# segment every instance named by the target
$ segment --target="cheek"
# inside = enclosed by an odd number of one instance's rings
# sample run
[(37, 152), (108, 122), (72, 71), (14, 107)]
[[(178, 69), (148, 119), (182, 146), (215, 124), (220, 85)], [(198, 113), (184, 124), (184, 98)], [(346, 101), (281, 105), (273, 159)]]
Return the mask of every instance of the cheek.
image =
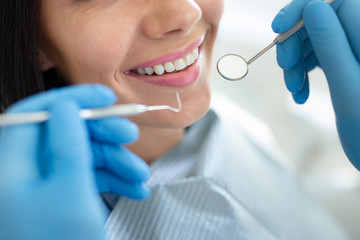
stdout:
[[(198, 3), (201, 8), (203, 13), (203, 19), (209, 27), (207, 43), (205, 48), (207, 59), (207, 67), (211, 66), (212, 55), (213, 49), (217, 35), (219, 25), (224, 9), (224, 1), (222, 0), (197, 0), (197, 5)], [(208, 76), (210, 76), (211, 69), (208, 67), (207, 71)]]
[[(131, 36), (134, 29), (130, 24), (124, 24), (124, 20), (120, 25), (112, 21), (108, 22), (93, 17), (90, 21), (68, 22), (63, 22), (63, 31), (58, 31), (58, 28), (50, 28), (46, 33), (47, 38), (46, 43), (50, 57), (54, 60), (57, 67), (64, 75), (68, 80), (74, 83), (89, 82), (97, 82), (100, 74), (103, 79), (104, 76), (109, 77), (121, 66), (126, 57), (126, 50), (131, 43)], [(125, 32), (128, 34), (121, 34)]]
[(202, 10), (203, 14), (203, 18), (207, 20), (213, 27), (217, 29), (218, 26), (220, 21), (223, 14), (224, 8), (224, 0), (196, 0), (197, 4), (199, 5)]
[(63, 62), (71, 65), (70, 72), (76, 72), (81, 70), (87, 73), (97, 73), (93, 77), (101, 73), (109, 75), (113, 75), (124, 60), (126, 55), (126, 50), (130, 43), (129, 38), (126, 38), (127, 35), (121, 35), (116, 32), (116, 34), (109, 29), (100, 29), (97, 31), (88, 31), (84, 30), (77, 33), (79, 38), (71, 42), (64, 51), (66, 59), (63, 59)]

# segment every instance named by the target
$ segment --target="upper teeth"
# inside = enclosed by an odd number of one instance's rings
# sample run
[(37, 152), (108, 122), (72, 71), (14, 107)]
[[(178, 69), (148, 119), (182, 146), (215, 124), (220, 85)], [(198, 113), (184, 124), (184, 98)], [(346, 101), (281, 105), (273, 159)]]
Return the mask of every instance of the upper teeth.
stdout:
[(182, 70), (189, 66), (193, 64), (199, 56), (199, 52), (198, 47), (184, 57), (176, 60), (157, 65), (152, 67), (139, 68), (138, 67), (137, 72), (142, 75), (148, 74), (147, 75), (157, 74), (158, 75), (163, 75), (165, 72), (169, 73)]

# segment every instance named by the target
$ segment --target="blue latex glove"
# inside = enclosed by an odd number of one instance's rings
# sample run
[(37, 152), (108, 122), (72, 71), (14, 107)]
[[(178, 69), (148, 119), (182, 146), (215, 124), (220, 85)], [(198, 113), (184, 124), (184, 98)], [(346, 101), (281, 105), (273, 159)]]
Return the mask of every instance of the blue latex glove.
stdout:
[(149, 196), (149, 189), (141, 183), (149, 177), (150, 172), (145, 163), (134, 155), (120, 147), (120, 143), (134, 141), (137, 137), (138, 131), (135, 125), (128, 120), (120, 119), (111, 119), (99, 120), (87, 123), (78, 117), (79, 108), (93, 108), (107, 106), (115, 102), (116, 98), (112, 91), (100, 85), (85, 85), (74, 87), (70, 87), (33, 96), (18, 103), (9, 110), (10, 113), (49, 110), (52, 118), (44, 124), (27, 124), (1, 128), (0, 140), (0, 239), (42, 240), (53, 239), (104, 239), (103, 226), (105, 219), (105, 214), (103, 202), (99, 196), (98, 191), (110, 190), (126, 196), (140, 199)]
[(282, 33), (291, 28), (302, 16), (306, 27), (277, 47), (278, 61), (280, 67), (284, 69), (285, 82), (297, 103), (304, 103), (309, 95), (308, 72), (318, 66), (322, 68), (327, 78), (336, 117), (338, 133), (344, 150), (347, 156), (356, 168), (360, 170), (360, 58), (360, 0), (336, 0), (331, 6), (327, 3), (316, 0), (294, 0), (278, 13), (272, 24), (273, 30), (277, 33)]

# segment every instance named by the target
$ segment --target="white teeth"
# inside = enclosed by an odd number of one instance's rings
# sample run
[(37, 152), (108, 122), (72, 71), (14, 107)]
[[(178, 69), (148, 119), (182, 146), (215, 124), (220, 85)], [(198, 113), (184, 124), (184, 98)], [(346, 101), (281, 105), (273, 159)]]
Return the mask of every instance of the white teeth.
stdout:
[(164, 67), (160, 64), (161, 65), (157, 65), (153, 67), (154, 70), (157, 75), (163, 75), (165, 71)]
[(177, 71), (179, 71), (185, 69), (187, 66), (185, 61), (183, 60), (185, 59), (180, 58), (182, 59), (178, 59), (174, 61), (174, 65)]
[(171, 61), (166, 63), (157, 65), (153, 67), (139, 68), (137, 69), (137, 73), (141, 75), (152, 75), (155, 73), (158, 75), (162, 75), (166, 72), (171, 73), (175, 71), (180, 71), (191, 65), (198, 59), (199, 55), (199, 49), (197, 48), (192, 51), (192, 52), (188, 54), (184, 57), (171, 62)]
[(138, 68), (137, 70), (140, 75), (146, 75), (146, 71), (142, 68)]
[(195, 58), (196, 59), (197, 59), (199, 55), (198, 48), (197, 48), (193, 50), (192, 53), (192, 54)]
[(164, 69), (165, 67), (166, 72), (170, 73), (175, 71), (176, 70), (174, 64), (172, 62), (168, 62), (164, 64)]
[(184, 58), (185, 61), (188, 66), (194, 63), (196, 59), (193, 55), (194, 54), (189, 53), (191, 54), (187, 54)]
[(154, 69), (151, 67), (146, 67), (145, 70), (146, 74), (151, 75), (154, 73)]

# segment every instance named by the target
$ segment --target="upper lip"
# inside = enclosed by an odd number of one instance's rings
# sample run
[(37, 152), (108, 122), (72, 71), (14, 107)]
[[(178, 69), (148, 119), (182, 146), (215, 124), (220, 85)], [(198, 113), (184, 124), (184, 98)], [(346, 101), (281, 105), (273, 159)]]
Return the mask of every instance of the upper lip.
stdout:
[(173, 61), (177, 59), (183, 58), (185, 56), (193, 50), (199, 47), (202, 43), (204, 39), (204, 37), (201, 37), (201, 38), (195, 41), (186, 47), (182, 49), (165, 55), (155, 59), (148, 61), (136, 66), (130, 68), (128, 71), (134, 70), (140, 68), (151, 67), (168, 62)]

